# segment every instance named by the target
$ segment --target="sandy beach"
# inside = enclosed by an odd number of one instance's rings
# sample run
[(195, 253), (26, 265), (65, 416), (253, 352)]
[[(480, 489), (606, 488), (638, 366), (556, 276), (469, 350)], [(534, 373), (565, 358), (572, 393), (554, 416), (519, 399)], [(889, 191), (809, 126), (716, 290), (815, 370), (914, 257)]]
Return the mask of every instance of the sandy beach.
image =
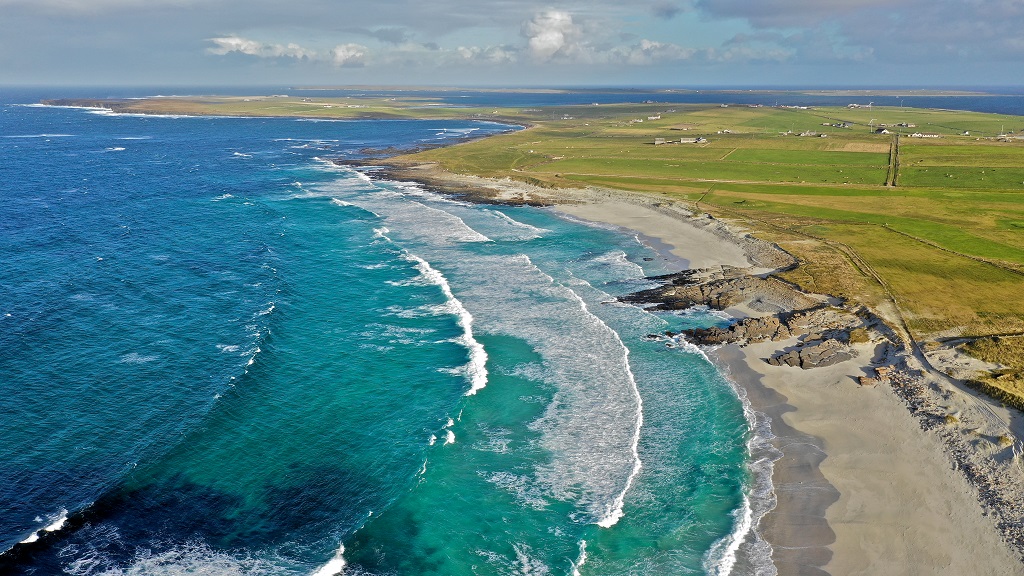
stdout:
[[(992, 514), (979, 501), (978, 489), (951, 462), (948, 445), (939, 435), (922, 430), (922, 415), (915, 416), (889, 385), (860, 386), (858, 377), (875, 375), (872, 366), (879, 364), (884, 345), (874, 342), (858, 345), (856, 357), (834, 365), (806, 370), (797, 367), (768, 365), (764, 360), (777, 350), (794, 345), (795, 341), (722, 346), (710, 355), (746, 394), (753, 408), (770, 419), (774, 445), (783, 455), (774, 463), (773, 482), (778, 506), (763, 518), (757, 530), (773, 546), (773, 560), (780, 574), (882, 575), (937, 574), (1003, 575), (1024, 573), (1024, 565), (1002, 538)], [(698, 269), (723, 265), (755, 268), (738, 245), (644, 202), (601, 200), (584, 204), (560, 205), (555, 208), (576, 217), (630, 228), (665, 245), (669, 251)], [(940, 391), (936, 401), (965, 418), (980, 399)], [(994, 449), (975, 443), (983, 457)], [(975, 429), (963, 434), (985, 437)]]

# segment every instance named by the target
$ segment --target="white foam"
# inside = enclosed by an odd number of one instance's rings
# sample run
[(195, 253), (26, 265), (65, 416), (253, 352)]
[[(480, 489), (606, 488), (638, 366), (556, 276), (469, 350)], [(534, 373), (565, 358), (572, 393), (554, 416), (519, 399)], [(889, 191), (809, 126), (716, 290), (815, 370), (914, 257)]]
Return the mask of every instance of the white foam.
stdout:
[[(382, 216), (388, 227), (407, 233), (414, 233), (430, 244), (443, 243), (447, 244), (491, 242), (490, 238), (469, 226), (463, 219), (456, 215), (436, 207), (412, 199), (410, 194), (397, 190), (374, 186), (375, 191), (368, 193), (365, 187), (351, 190), (351, 179), (344, 179), (326, 188), (331, 197), (337, 197)], [(368, 183), (372, 183), (368, 176), (359, 171), (349, 170), (348, 173), (357, 175)], [(348, 190), (358, 194), (345, 195)]]
[(100, 557), (95, 553), (88, 553), (65, 566), (65, 571), (76, 576), (262, 576), (280, 575), (280, 569), (268, 561), (216, 551), (203, 544), (197, 543), (190, 543), (161, 552), (139, 549), (129, 566), (108, 568), (100, 572), (99, 567), (111, 564), (109, 560)]
[[(629, 351), (617, 333), (608, 328), (623, 350), (622, 363), (636, 402), (636, 411), (634, 432), (630, 448), (633, 458), (633, 468), (622, 490), (614, 499), (605, 516), (596, 523), (603, 528), (609, 528), (617, 523), (623, 516), (624, 499), (643, 466), (639, 456), (639, 443), (643, 422), (643, 404), (641, 395), (628, 361)], [(585, 312), (590, 313), (584, 301), (578, 295), (570, 291), (578, 300)]]
[[(705, 557), (705, 566), (711, 576), (729, 576), (735, 566), (739, 548), (747, 534), (753, 526), (753, 516), (748, 497), (744, 496), (742, 507), (732, 512), (735, 519), (734, 530), (714, 544)], [(710, 560), (712, 565), (708, 566)]]
[(336, 576), (342, 574), (346, 565), (343, 555), (345, 550), (343, 545), (339, 545), (339, 547), (335, 554), (327, 563), (312, 574), (312, 576)]
[(335, 198), (332, 198), (331, 201), (332, 204), (343, 207), (353, 206), (354, 205), (346, 201)]
[(71, 134), (49, 133), (44, 133), (40, 134), (35, 134), (13, 135), (4, 135), (3, 138), (16, 139), (48, 138), (55, 138), (74, 137), (75, 135)]
[(256, 361), (256, 359), (260, 352), (262, 352), (261, 348), (257, 346), (251, 355), (245, 366), (247, 368), (253, 365)]
[(581, 540), (579, 544), (579, 555), (576, 561), (572, 563), (572, 576), (582, 576), (580, 570), (585, 565), (587, 558), (587, 554), (586, 550), (587, 544), (585, 540)]
[(594, 261), (623, 268), (628, 270), (628, 274), (639, 278), (644, 276), (644, 271), (641, 266), (629, 260), (627, 254), (621, 250), (614, 250), (594, 258)]
[(432, 434), (429, 439), (428, 444), (429, 446), (433, 446), (435, 445), (437, 440), (437, 436), (433, 434)]
[(50, 523), (44, 527), (34, 532), (28, 537), (21, 541), (22, 544), (26, 544), (38, 541), (44, 531), (50, 533), (58, 531), (64, 527), (68, 519), (68, 510), (62, 508), (56, 515), (52, 516), (48, 520)]
[(551, 232), (550, 230), (533, 226), (516, 220), (500, 210), (488, 209), (487, 213), (495, 217), (503, 224), (508, 226), (513, 232), (515, 239), (522, 240), (530, 240), (543, 237), (546, 234)]
[(124, 147), (109, 147), (104, 150), (108, 152), (124, 151), (127, 149)]
[[(378, 214), (390, 230), (388, 238), (398, 246), (415, 245), (416, 256), (438, 270), (444, 270), (449, 291), (458, 295), (459, 307), (450, 304), (449, 309), (471, 321), (472, 334), (509, 335), (523, 340), (542, 357), (544, 381), (557, 390), (542, 417), (529, 426), (540, 433), (540, 445), (553, 456), (536, 469), (536, 483), (546, 491), (547, 497), (573, 502), (588, 521), (610, 527), (621, 518), (623, 501), (640, 469), (638, 446), (643, 419), (640, 395), (628, 361), (628, 351), (616, 333), (589, 310), (571, 288), (554, 281), (525, 255), (496, 254), (464, 245), (465, 236), (483, 236), (456, 215), (439, 207), (452, 205), (397, 190), (394, 183), (378, 183), (378, 191), (350, 190), (343, 179), (337, 189), (330, 189), (331, 195)], [(394, 309), (393, 313), (414, 315), (430, 312), (423, 308), (410, 311)], [(471, 351), (471, 355), (483, 360), (482, 354)], [(516, 228), (503, 221), (506, 231)], [(484, 371), (467, 377), (484, 377)]]
[(226, 193), (216, 197), (211, 201), (220, 201), (234, 197), (231, 193)]
[(240, 351), (240, 346), (236, 345), (217, 344), (216, 346), (221, 352), (228, 353), (234, 353)]
[(771, 444), (774, 435), (771, 431), (771, 421), (768, 416), (753, 409), (745, 390), (734, 381), (727, 371), (724, 376), (740, 400), (751, 433), (747, 442), (748, 460), (747, 466), (751, 473), (752, 483), (746, 487), (742, 505), (732, 513), (736, 520), (733, 531), (714, 545), (705, 556), (704, 565), (709, 574), (716, 576), (727, 576), (734, 568), (741, 550), (758, 576), (775, 576), (778, 572), (772, 560), (773, 547), (761, 535), (758, 529), (761, 519), (777, 505), (777, 499), (772, 482), (774, 463), (784, 454)]
[(515, 544), (513, 547), (516, 554), (515, 574), (523, 576), (542, 576), (550, 574), (550, 568), (541, 561), (535, 558), (531, 557), (532, 549), (528, 546), (524, 544)]
[[(688, 341), (683, 334), (678, 335), (670, 338), (668, 338), (670, 347), (681, 349), (688, 353), (698, 355), (706, 361), (713, 364), (704, 348)], [(708, 350), (714, 350), (714, 347), (709, 346)]]
[(457, 322), (463, 330), (463, 334), (457, 341), (468, 349), (470, 357), (468, 362), (464, 367), (465, 373), (470, 383), (470, 389), (466, 392), (467, 396), (474, 395), (480, 390), (486, 387), (488, 376), (486, 368), (487, 356), (485, 349), (474, 337), (472, 328), (473, 322), (473, 317), (464, 306), (459, 299), (454, 296), (447, 278), (423, 259), (411, 254), (406, 253), (406, 258), (415, 263), (423, 278), (440, 287), (447, 300), (449, 306), (457, 317)]
[(482, 473), (477, 473), (488, 482), (495, 485), (513, 495), (521, 505), (540, 511), (548, 509), (549, 503), (545, 497), (544, 490), (528, 477), (507, 472), (499, 472), (488, 474)]
[(234, 157), (245, 158), (251, 158), (254, 156), (251, 154), (234, 151), (232, 154)]
[(455, 433), (451, 430), (446, 430), (445, 439), (444, 445), (454, 444), (456, 440)]
[(142, 364), (154, 361), (158, 359), (158, 356), (150, 355), (148, 356), (133, 352), (128, 354), (122, 355), (119, 362), (126, 364)]

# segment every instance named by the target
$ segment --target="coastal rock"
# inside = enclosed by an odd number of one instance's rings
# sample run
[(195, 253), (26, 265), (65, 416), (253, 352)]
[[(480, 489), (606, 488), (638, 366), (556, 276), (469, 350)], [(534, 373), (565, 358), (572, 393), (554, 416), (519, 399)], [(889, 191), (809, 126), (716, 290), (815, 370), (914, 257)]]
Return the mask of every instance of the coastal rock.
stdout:
[(793, 334), (788, 324), (778, 316), (767, 316), (758, 318), (748, 318), (725, 328), (716, 327), (691, 329), (683, 332), (694, 342), (701, 345), (715, 345), (738, 342), (758, 342), (766, 340), (782, 340), (790, 338)]
[(803, 345), (797, 348), (781, 352), (767, 359), (767, 363), (778, 366), (786, 365), (806, 369), (833, 365), (853, 358), (856, 354), (847, 346), (834, 338), (821, 341), (814, 341)]
[(661, 286), (623, 297), (623, 301), (632, 303), (655, 304), (656, 310), (678, 310), (700, 305), (721, 310), (743, 305), (758, 313), (775, 313), (787, 310), (800, 310), (820, 305), (821, 301), (800, 292), (785, 282), (772, 277), (764, 278), (745, 274), (740, 270), (724, 266), (720, 271), (704, 270), (692, 270), (670, 275), (648, 278), (665, 283)]

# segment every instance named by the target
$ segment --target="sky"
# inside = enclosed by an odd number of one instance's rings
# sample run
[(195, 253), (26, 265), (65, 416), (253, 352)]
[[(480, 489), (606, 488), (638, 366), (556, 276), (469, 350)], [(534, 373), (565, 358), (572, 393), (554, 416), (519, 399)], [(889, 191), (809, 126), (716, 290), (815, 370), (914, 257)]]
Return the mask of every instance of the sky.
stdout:
[(0, 85), (230, 85), (333, 86), (340, 85), (557, 86), (659, 86), (944, 87), (1024, 85), (1024, 0), (603, 0), (535, 2), (527, 0), (0, 0)]

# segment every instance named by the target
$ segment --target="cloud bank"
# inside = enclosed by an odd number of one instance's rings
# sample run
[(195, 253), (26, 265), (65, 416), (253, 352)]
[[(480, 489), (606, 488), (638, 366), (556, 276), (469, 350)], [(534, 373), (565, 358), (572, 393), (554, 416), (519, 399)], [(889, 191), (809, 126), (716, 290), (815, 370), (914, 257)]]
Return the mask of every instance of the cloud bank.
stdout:
[[(134, 72), (166, 77), (174, 69), (181, 75), (203, 70), (214, 80), (236, 72), (262, 82), (261, 70), (280, 78), (314, 78), (335, 68), (347, 68), (345, 79), (359, 77), (369, 82), (445, 79), (508, 78), (510, 82), (551, 81), (616, 82), (644, 77), (655, 83), (662, 78), (761, 80), (829, 78), (841, 84), (846, 77), (891, 84), (910, 75), (943, 79), (992, 78), (995, 83), (1011, 83), (1024, 69), (1024, 0), (637, 0), (627, 3), (616, 0), (434, 0), (430, 3), (397, 0), (341, 5), (335, 0), (303, 0), (286, 4), (276, 0), (0, 0), (0, 69), (10, 75), (6, 80), (84, 77), (98, 80)], [(66, 54), (73, 52), (84, 65), (75, 66)]]

